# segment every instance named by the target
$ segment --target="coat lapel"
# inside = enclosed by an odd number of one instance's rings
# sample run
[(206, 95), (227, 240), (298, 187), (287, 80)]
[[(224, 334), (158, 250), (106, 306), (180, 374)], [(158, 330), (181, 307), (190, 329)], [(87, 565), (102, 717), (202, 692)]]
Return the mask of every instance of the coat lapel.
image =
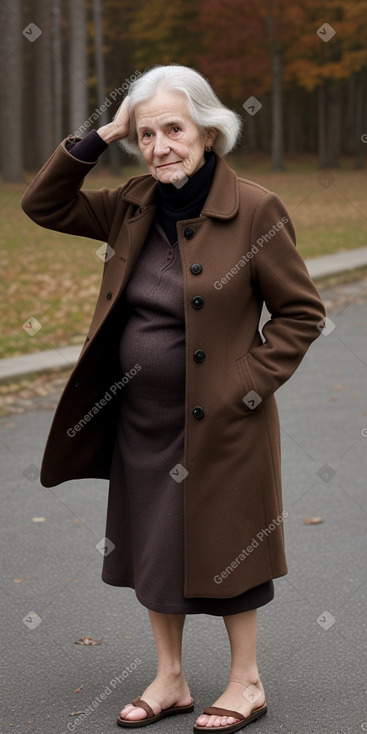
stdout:
[[(149, 174), (133, 178), (123, 194), (123, 198), (131, 207), (132, 216), (125, 218), (121, 225), (115, 240), (108, 243), (115, 249), (115, 254), (105, 265), (102, 285), (87, 341), (83, 350), (86, 351), (96, 333), (105, 321), (113, 307), (125, 288), (135, 266), (155, 217), (157, 206), (157, 181)], [(229, 220), (237, 214), (239, 207), (239, 196), (237, 176), (221, 157), (217, 155), (215, 172), (213, 183), (201, 214), (206, 217)]]

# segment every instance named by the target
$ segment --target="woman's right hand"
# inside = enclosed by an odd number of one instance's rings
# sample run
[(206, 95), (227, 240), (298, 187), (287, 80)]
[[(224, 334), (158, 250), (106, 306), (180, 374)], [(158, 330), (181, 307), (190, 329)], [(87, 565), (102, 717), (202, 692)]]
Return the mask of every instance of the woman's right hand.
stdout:
[(118, 110), (112, 122), (97, 129), (97, 131), (100, 136), (108, 144), (116, 140), (118, 140), (127, 136), (129, 132), (129, 126), (128, 97), (125, 97)]

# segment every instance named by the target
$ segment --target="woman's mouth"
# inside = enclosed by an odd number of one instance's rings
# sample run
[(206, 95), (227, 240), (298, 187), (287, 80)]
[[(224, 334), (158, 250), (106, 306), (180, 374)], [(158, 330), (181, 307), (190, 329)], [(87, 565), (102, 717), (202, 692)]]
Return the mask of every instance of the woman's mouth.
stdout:
[(163, 164), (155, 167), (157, 168), (161, 168), (166, 167), (177, 164), (181, 163), (181, 161), (174, 161), (174, 162)]

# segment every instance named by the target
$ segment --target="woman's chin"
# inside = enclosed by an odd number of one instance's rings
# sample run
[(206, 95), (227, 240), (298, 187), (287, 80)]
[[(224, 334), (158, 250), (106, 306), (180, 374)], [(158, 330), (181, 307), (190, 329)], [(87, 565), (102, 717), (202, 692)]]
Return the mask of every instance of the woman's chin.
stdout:
[(171, 183), (177, 178), (181, 178), (184, 174), (181, 173), (174, 170), (174, 168), (173, 167), (162, 171), (159, 171), (157, 175), (158, 180), (162, 182), (163, 183)]

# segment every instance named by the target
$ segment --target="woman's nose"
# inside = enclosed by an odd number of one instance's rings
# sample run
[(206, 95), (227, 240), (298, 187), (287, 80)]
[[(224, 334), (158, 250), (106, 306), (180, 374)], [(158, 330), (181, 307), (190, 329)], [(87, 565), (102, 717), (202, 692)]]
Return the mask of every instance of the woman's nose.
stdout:
[(157, 134), (156, 136), (154, 148), (154, 154), (159, 157), (166, 155), (170, 152), (170, 148), (169, 143), (166, 137), (167, 136)]

